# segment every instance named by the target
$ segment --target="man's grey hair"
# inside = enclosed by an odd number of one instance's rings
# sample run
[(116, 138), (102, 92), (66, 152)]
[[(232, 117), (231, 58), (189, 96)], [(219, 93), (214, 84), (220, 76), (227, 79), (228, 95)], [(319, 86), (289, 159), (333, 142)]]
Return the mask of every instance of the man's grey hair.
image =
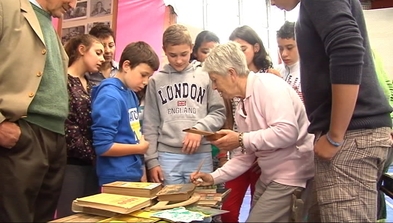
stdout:
[(224, 76), (228, 74), (228, 72), (232, 67), (236, 71), (238, 76), (246, 76), (249, 72), (247, 65), (246, 58), (244, 53), (241, 49), (240, 45), (237, 43), (232, 41), (228, 41), (230, 42), (224, 44), (220, 44), (213, 48), (213, 49), (205, 60), (203, 64), (203, 70), (209, 73), (219, 74)]

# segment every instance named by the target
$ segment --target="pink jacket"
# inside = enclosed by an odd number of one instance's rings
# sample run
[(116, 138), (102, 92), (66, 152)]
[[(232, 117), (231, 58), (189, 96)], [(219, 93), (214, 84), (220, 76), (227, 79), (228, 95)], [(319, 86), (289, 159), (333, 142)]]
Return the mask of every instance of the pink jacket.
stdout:
[[(246, 149), (246, 154), (238, 153), (222, 167), (213, 172), (212, 175), (216, 184), (228, 181), (237, 177), (249, 169), (252, 165), (256, 157), (262, 173), (260, 179), (266, 185), (273, 181), (281, 184), (293, 186), (305, 187), (307, 180), (313, 177), (314, 173), (314, 161), (313, 142), (314, 136), (307, 133), (307, 128), (309, 124), (304, 106), (300, 98), (290, 85), (286, 83), (283, 79), (272, 74), (256, 74), (251, 71), (248, 76), (246, 90), (246, 97), (237, 107), (235, 115), (235, 120), (238, 126), (239, 132), (244, 132), (243, 142)], [(246, 115), (242, 110), (243, 103)]]

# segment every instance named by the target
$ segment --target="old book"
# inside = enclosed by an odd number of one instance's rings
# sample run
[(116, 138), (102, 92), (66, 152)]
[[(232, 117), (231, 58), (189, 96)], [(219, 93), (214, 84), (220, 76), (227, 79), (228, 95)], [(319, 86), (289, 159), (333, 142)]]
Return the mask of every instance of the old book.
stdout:
[(232, 190), (230, 189), (221, 189), (216, 193), (198, 193), (200, 194), (200, 198), (197, 204), (197, 205), (211, 207), (215, 207), (222, 203), (230, 192)]
[(157, 221), (160, 220), (160, 219), (152, 217), (152, 216), (155, 212), (153, 211), (140, 210), (133, 212), (128, 215), (135, 217), (148, 219), (152, 219)]
[(197, 186), (195, 190), (195, 193), (217, 193), (217, 185), (213, 185), (209, 186)]
[(211, 217), (223, 214), (230, 212), (226, 210), (223, 210), (215, 208), (200, 206), (193, 205), (191, 206), (187, 206), (186, 209), (191, 211), (198, 212), (199, 212), (207, 216)]
[(166, 185), (162, 190), (157, 193), (157, 197), (159, 201), (166, 201), (179, 202), (188, 200), (193, 194), (196, 186), (193, 184), (175, 184), (171, 185)]
[(206, 139), (210, 141), (214, 141), (224, 136), (223, 134), (219, 134), (215, 132), (212, 132), (200, 130), (192, 128), (187, 128), (189, 129), (184, 129), (183, 132), (187, 132), (197, 134), (204, 136), (205, 136)]
[(91, 208), (108, 211), (118, 213), (124, 214), (128, 214), (134, 211), (147, 207), (151, 205), (151, 199), (147, 198), (132, 196), (113, 194), (103, 193), (93, 195), (76, 199), (74, 203), (78, 206), (83, 207)]
[(131, 222), (144, 222), (148, 223), (149, 222), (151, 223), (159, 221), (161, 219), (155, 218), (149, 219), (145, 218), (133, 217), (135, 216), (127, 215), (116, 215), (116, 216), (99, 221), (100, 222), (122, 223)]
[(161, 183), (138, 182), (131, 182), (117, 181), (112, 183), (104, 184), (102, 187), (102, 193), (116, 194), (133, 196), (142, 197), (154, 198), (156, 195), (163, 187)]
[(90, 207), (83, 207), (78, 205), (75, 200), (74, 200), (72, 204), (72, 208), (71, 208), (74, 213), (88, 214), (90, 215), (106, 217), (106, 218), (115, 216), (117, 213), (110, 211), (98, 209)]
[(93, 215), (87, 214), (78, 213), (78, 214), (71, 215), (63, 218), (59, 218), (48, 223), (57, 223), (72, 222), (76, 223), (89, 222), (98, 222), (104, 219), (105, 219), (105, 217)]
[(197, 205), (203, 206), (207, 206), (209, 207), (217, 205), (218, 203), (222, 201), (222, 199), (221, 194), (217, 193), (202, 193), (199, 201), (198, 201)]

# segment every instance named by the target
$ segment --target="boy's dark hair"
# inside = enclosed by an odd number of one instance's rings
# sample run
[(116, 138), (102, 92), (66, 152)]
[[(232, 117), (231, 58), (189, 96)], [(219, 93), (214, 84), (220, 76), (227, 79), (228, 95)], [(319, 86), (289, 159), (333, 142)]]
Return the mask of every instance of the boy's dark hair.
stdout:
[(65, 43), (64, 48), (69, 58), (68, 66), (70, 66), (81, 56), (78, 49), (79, 46), (82, 45), (86, 47), (86, 52), (90, 49), (94, 42), (101, 43), (98, 38), (89, 34), (81, 34), (83, 35), (79, 35), (72, 38), (68, 41)]
[(104, 39), (109, 37), (112, 36), (115, 41), (115, 35), (112, 29), (107, 25), (103, 23), (99, 23), (94, 26), (93, 26), (89, 32), (89, 34), (94, 36), (100, 39)]
[(293, 22), (285, 21), (284, 25), (277, 31), (277, 38), (286, 39), (294, 39), (295, 41), (295, 35), (294, 31), (295, 27), (295, 22)]
[(192, 46), (192, 40), (189, 32), (187, 28), (183, 25), (177, 24), (175, 24), (170, 26), (164, 31), (163, 38), (163, 47), (179, 45), (183, 44), (187, 44), (191, 46)]
[(214, 33), (210, 31), (205, 30), (201, 32), (197, 35), (194, 45), (193, 49), (193, 53), (191, 56), (191, 60), (195, 60), (196, 58), (194, 55), (198, 50), (204, 42), (214, 42), (218, 43), (220, 42), (218, 36)]
[(235, 29), (232, 33), (229, 38), (232, 42), (233, 41), (238, 38), (243, 40), (252, 45), (258, 44), (260, 46), (260, 50), (254, 54), (253, 62), (259, 71), (260, 70), (262, 69), (266, 71), (271, 68), (273, 68), (273, 65), (269, 56), (263, 44), (261, 39), (255, 31), (250, 27), (246, 25), (245, 25)]
[(134, 42), (127, 45), (123, 51), (121, 55), (119, 65), (120, 71), (122, 71), (122, 67), (123, 65), (126, 60), (130, 61), (130, 64), (131, 70), (140, 64), (144, 63), (150, 66), (154, 71), (158, 70), (160, 62), (158, 57), (156, 53), (150, 45), (145, 42), (141, 41), (137, 41), (139, 42)]

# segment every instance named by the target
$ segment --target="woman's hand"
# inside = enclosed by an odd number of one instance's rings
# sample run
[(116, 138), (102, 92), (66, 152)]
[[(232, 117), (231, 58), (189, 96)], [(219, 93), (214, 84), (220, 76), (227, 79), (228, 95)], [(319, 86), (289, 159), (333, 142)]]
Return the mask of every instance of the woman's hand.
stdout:
[(214, 145), (217, 147), (221, 149), (219, 150), (230, 151), (231, 151), (239, 147), (239, 133), (231, 130), (221, 130), (215, 133), (218, 134), (223, 135), (222, 137), (216, 140), (210, 142)]
[(209, 186), (214, 184), (214, 180), (211, 174), (207, 173), (195, 172), (190, 175), (190, 181), (196, 185), (199, 186)]

